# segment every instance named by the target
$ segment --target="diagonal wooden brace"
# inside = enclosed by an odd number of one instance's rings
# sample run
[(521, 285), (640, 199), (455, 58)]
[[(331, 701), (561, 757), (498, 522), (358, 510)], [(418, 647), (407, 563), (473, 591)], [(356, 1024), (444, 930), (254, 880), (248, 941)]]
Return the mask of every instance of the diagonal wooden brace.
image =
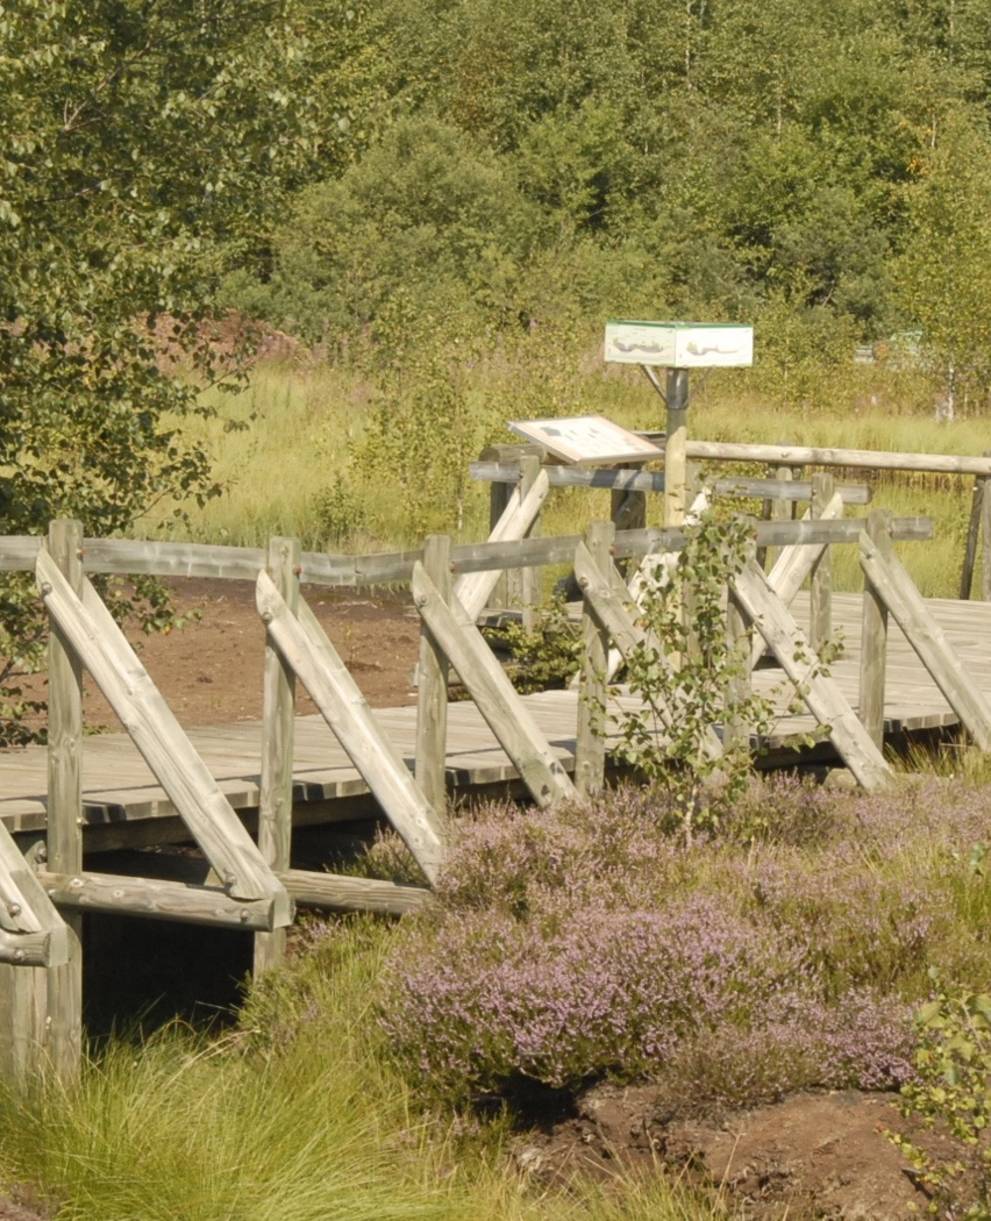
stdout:
[(472, 616), (454, 595), (447, 604), (421, 564), (414, 565), (411, 584), (415, 605), (434, 638), (457, 672), (493, 733), (516, 767), (537, 804), (545, 807), (576, 794), (573, 784), (529, 711), (517, 693), (476, 626)]
[(759, 566), (752, 559), (732, 580), (732, 589), (739, 603), (764, 639), (817, 722), (826, 729), (835, 748), (863, 788), (873, 790), (885, 787), (892, 778), (892, 772), (878, 748), (865, 730), (837, 684), (819, 671), (818, 660), (805, 636)]
[(991, 750), (991, 707), (979, 687), (965, 670), (943, 631), (928, 608), (908, 572), (893, 553), (886, 556), (865, 532), (860, 537), (860, 560), (862, 568), (885, 603), (921, 662), (979, 748), (985, 752)]
[(36, 572), (39, 588), (49, 613), (98, 685), (157, 778), (202, 851), (222, 879), (225, 891), (234, 899), (267, 901), (271, 906), (271, 927), (281, 927), (291, 922), (294, 911), (289, 896), (264, 859), (89, 580), (84, 578), (82, 599), (78, 597), (43, 547), (37, 559)]
[[(581, 542), (576, 549), (575, 564), (575, 575), (594, 616), (608, 632), (623, 658), (627, 660), (642, 646), (652, 644), (652, 638), (638, 623), (635, 616), (635, 605), (628, 589), (614, 565), (609, 565), (611, 572), (603, 573), (586, 545)], [(723, 752), (721, 742), (713, 729), (706, 733), (705, 752), (711, 758), (719, 758)], [(665, 725), (671, 725), (674, 721), (675, 711), (657, 701)]]
[(367, 701), (306, 603), (300, 598), (298, 613), (293, 614), (265, 570), (257, 578), (256, 603), (270, 638), (289, 667), (294, 671), (398, 833), (408, 846), (430, 882), (435, 882), (444, 854), (443, 829), (435, 813), (393, 745), (382, 732)]

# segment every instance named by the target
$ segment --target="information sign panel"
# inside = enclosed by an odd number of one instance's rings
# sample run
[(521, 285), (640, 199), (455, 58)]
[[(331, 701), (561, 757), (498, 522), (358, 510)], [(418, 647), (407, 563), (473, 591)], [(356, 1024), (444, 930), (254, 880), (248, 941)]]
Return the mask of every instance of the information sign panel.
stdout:
[(679, 322), (654, 322), (611, 320), (605, 325), (605, 362), (662, 366), (670, 368), (696, 368), (750, 366), (753, 362), (753, 328), (744, 325)]
[(541, 446), (562, 460), (576, 464), (609, 464), (648, 461), (663, 458), (663, 453), (656, 445), (602, 416), (577, 417), (509, 422), (509, 428), (518, 435)]

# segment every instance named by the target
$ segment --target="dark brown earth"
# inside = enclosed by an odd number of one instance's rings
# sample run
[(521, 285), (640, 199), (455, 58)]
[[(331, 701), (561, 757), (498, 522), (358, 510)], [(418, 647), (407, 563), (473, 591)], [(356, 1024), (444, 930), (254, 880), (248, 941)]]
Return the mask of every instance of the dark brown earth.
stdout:
[(0, 1221), (47, 1221), (51, 1214), (46, 1211), (37, 1211), (36, 1207), (30, 1206), (26, 1203), (20, 1203), (8, 1197), (0, 1197)]
[(730, 1213), (756, 1219), (841, 1218), (847, 1221), (898, 1221), (926, 1214), (928, 1197), (914, 1182), (905, 1160), (883, 1132), (887, 1128), (907, 1136), (942, 1159), (951, 1159), (954, 1150), (926, 1130), (903, 1119), (893, 1105), (896, 1095), (854, 1092), (800, 1093), (776, 1104), (730, 1114), (709, 1122), (668, 1119), (658, 1087), (599, 1085), (581, 1096), (574, 1114), (544, 1131), (521, 1135), (514, 1156), (519, 1168), (547, 1182), (562, 1182), (576, 1173), (612, 1178), (618, 1168), (649, 1171), (662, 1166), (693, 1184), (717, 1189)]
[[(254, 586), (251, 582), (191, 580), (173, 582), (176, 609), (187, 624), (166, 634), (145, 635), (131, 628), (127, 634), (180, 722), (186, 726), (224, 723), (261, 716), (264, 631), (254, 606)], [(395, 706), (416, 702), (410, 682), (418, 648), (419, 622), (408, 596), (305, 588), (302, 592), (372, 705)], [(87, 677), (85, 717), (87, 728), (117, 728), (116, 717)], [(31, 679), (31, 694), (44, 698), (44, 677)], [(301, 690), (297, 706), (301, 714), (316, 711)]]

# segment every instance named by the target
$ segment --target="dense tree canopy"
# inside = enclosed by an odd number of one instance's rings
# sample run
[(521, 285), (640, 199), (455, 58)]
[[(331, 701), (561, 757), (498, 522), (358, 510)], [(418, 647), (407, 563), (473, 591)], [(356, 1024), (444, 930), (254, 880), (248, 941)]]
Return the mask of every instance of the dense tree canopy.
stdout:
[[(392, 288), (447, 297), (453, 270), (480, 309), (525, 318), (540, 310), (634, 312), (644, 309), (759, 316), (782, 297), (819, 332), (824, 309), (842, 333), (869, 339), (901, 329), (924, 329), (935, 337), (952, 325), (952, 294), (921, 293), (927, 259), (936, 259), (931, 218), (943, 181), (985, 174), (991, 157), (987, 101), (991, 75), (991, 10), (979, 0), (844, 0), (825, 5), (779, 0), (703, 0), (659, 5), (636, 0), (390, 0), (350, 9), (348, 74), (363, 107), (360, 141), (352, 142), (353, 167), (341, 177), (338, 163), (302, 196), (262, 275), (238, 282), (231, 297), (282, 322), (333, 338), (370, 322)], [(458, 158), (469, 194), (485, 166), (485, 220), (470, 208), (453, 220), (446, 210), (459, 202), (423, 177), (429, 160)], [(979, 190), (957, 185), (954, 192), (969, 191), (957, 255), (980, 258), (989, 205)], [(954, 355), (958, 365), (977, 370), (979, 342)], [(575, 293), (556, 274), (568, 259), (574, 268)], [(310, 234), (315, 258), (301, 257)]]

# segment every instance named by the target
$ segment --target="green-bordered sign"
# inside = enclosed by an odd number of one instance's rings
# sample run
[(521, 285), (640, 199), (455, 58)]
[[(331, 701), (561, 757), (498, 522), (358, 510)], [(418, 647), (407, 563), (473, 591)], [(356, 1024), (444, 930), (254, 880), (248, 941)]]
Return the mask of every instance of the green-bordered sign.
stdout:
[(753, 362), (753, 327), (734, 324), (682, 322), (655, 322), (624, 320), (608, 320), (605, 332), (605, 358), (606, 362), (661, 366), (671, 368), (697, 368), (750, 366)]

